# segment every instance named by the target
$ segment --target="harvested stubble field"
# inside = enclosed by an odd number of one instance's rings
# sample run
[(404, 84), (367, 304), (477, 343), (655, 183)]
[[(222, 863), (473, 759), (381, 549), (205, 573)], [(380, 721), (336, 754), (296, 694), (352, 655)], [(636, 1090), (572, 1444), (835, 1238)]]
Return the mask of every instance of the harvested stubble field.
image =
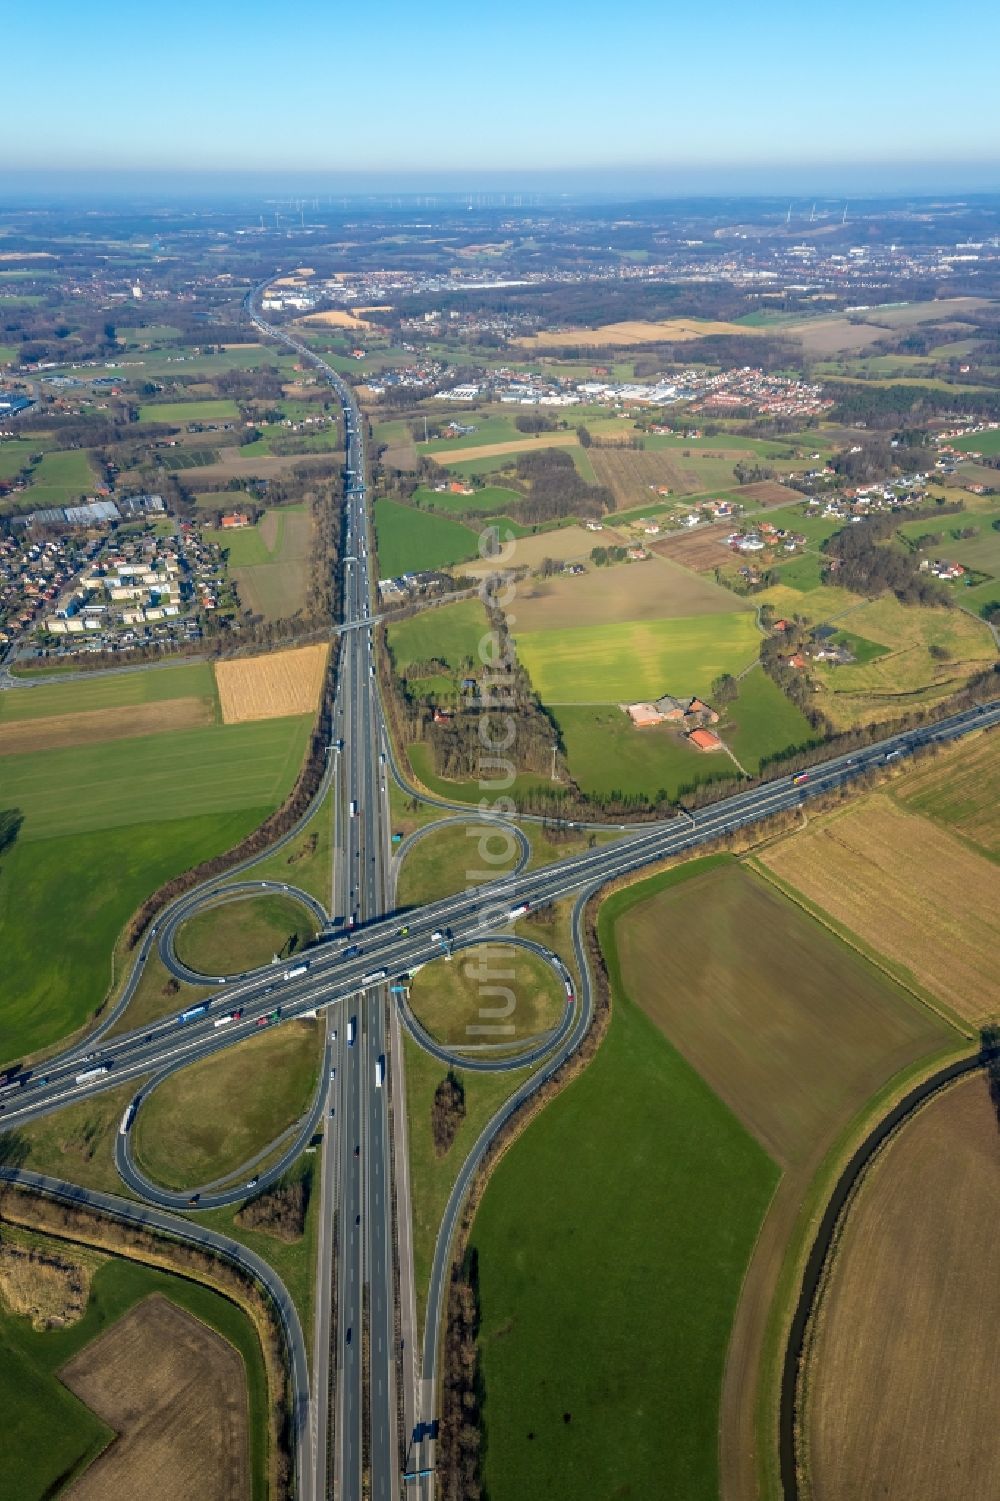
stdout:
[(921, 813), (945, 824), (993, 855), (1000, 855), (1000, 735), (985, 733), (942, 751), (936, 758), (912, 769), (894, 789), (896, 797), (914, 812)]
[(663, 342), (685, 342), (712, 335), (734, 335), (743, 336), (757, 331), (741, 325), (720, 321), (685, 318), (655, 320), (629, 320), (596, 327), (545, 331), (513, 341), (526, 348), (615, 347), (626, 348), (644, 344)]
[[(556, 432), (539, 435), (534, 441), (528, 436), (513, 440), (481, 444), (476, 446), (448, 447), (445, 451), (430, 452), (426, 455), (436, 462), (447, 467), (454, 462), (490, 458), (556, 447), (579, 447), (579, 441), (575, 432)], [(421, 451), (426, 451), (421, 444)]]
[(151, 1501), (171, 1501), (180, 1496), (197, 1496), (200, 1501), (244, 1501), (250, 1487), (247, 1388), (242, 1358), (235, 1348), (205, 1324), (157, 1293), (131, 1310), (106, 1333), (89, 1344), (64, 1367), (60, 1375), (65, 1385), (119, 1436), (70, 1488), (73, 1501), (124, 1501), (139, 1494)]
[(709, 868), (633, 907), (615, 935), (625, 984), (640, 1005), (776, 1161), (786, 1167), (811, 1156), (837, 1123), (851, 1116), (885, 1080), (944, 1041), (950, 1029), (821, 924), (748, 869), (728, 861)]
[(186, 697), (146, 703), (11, 721), (0, 723), (0, 756), (191, 729), (215, 723), (214, 705), (204, 698)]
[(591, 625), (637, 620), (737, 612), (752, 608), (735, 594), (662, 558), (654, 557), (646, 561), (589, 569), (585, 575), (526, 579), (518, 588), (510, 612), (520, 630), (533, 631), (574, 627), (584, 620)]
[(301, 318), (294, 321), (308, 327), (313, 326), (341, 328), (355, 330), (369, 330), (373, 324), (345, 310), (335, 309), (310, 314), (305, 318)]
[(845, 809), (812, 819), (807, 829), (784, 838), (761, 853), (760, 860), (776, 876), (853, 934), (872, 952), (885, 956), (898, 975), (935, 995), (968, 1023), (977, 1024), (995, 1012), (997, 993), (997, 911), (1000, 906), (1000, 873), (994, 864), (932, 821), (902, 810), (885, 794), (873, 794)]
[(652, 544), (652, 551), (698, 572), (708, 572), (725, 563), (732, 556), (726, 548), (726, 539), (733, 529), (731, 522), (707, 526), (690, 533), (679, 534)]
[(771, 506), (780, 506), (805, 499), (800, 492), (783, 485), (774, 480), (767, 480), (740, 487), (738, 493), (740, 497), (760, 505)]
[(293, 716), (312, 712), (318, 707), (329, 649), (323, 642), (313, 645), (256, 657), (217, 662), (215, 668), (223, 720), (227, 724)]
[(840, 1501), (844, 1498), (904, 1497), (909, 1501), (996, 1497), (1000, 1492), (1000, 1451), (995, 1441), (995, 1416), (1000, 1400), (1000, 1365), (996, 1358), (996, 1329), (1000, 1313), (1000, 1280), (997, 1276), (996, 1232), (1000, 1203), (996, 1113), (983, 1077), (977, 1073), (937, 1096), (904, 1125), (875, 1160), (847, 1214), (815, 1326), (805, 1369), (805, 1469), (812, 1501)]

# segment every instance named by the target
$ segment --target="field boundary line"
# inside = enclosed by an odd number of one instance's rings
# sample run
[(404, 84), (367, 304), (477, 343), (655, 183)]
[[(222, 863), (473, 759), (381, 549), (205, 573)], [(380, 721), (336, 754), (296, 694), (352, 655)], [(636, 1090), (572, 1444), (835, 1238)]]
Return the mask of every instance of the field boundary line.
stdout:
[[(817, 921), (839, 940), (910, 995), (919, 1004), (971, 1041), (977, 1036), (977, 1028), (968, 1029), (944, 1003), (939, 1001), (928, 991), (924, 994), (912, 981), (905, 979), (889, 967), (889, 961), (874, 950), (868, 950), (858, 938), (840, 925), (820, 908), (813, 904), (793, 886), (787, 885), (780, 878), (753, 855), (746, 855), (745, 859), (760, 876), (807, 915)], [(793, 828), (791, 835), (803, 830)]]

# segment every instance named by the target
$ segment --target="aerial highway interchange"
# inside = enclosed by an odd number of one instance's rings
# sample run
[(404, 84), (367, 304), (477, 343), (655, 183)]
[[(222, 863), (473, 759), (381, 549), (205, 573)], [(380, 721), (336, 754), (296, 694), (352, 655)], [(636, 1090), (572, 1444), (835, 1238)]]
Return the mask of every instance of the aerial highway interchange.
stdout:
[[(290, 885), (277, 886), (307, 901), (321, 937), (297, 959), (215, 979), (215, 990), (205, 1002), (140, 1029), (107, 1035), (124, 1015), (148, 959), (155, 951), (178, 978), (193, 978), (173, 952), (173, 933), (198, 907), (276, 883), (253, 881), (252, 861), (178, 898), (146, 932), (118, 1003), (84, 1041), (46, 1063), (10, 1072), (0, 1090), (0, 1126), (7, 1131), (127, 1080), (138, 1084), (118, 1135), (116, 1160), (123, 1179), (149, 1209), (23, 1174), (26, 1182), (219, 1246), (225, 1239), (176, 1214), (236, 1202), (278, 1178), (322, 1125), (324, 1130), (314, 1369), (310, 1378), (299, 1319), (280, 1282), (263, 1263), (251, 1269), (270, 1289), (282, 1312), (295, 1390), (298, 1486), (303, 1497), (432, 1496), (439, 1339), (452, 1237), (465, 1194), (497, 1129), (577, 1049), (591, 1022), (592, 1001), (582, 924), (583, 904), (602, 885), (824, 795), (920, 746), (1000, 723), (1000, 699), (815, 764), (806, 774), (780, 776), (707, 807), (660, 822), (620, 827), (621, 838), (546, 866), (515, 873), (414, 910), (394, 911), (394, 867), (390, 846), (389, 781), (406, 788), (382, 711), (376, 670), (370, 525), (363, 420), (350, 389), (328, 363), (256, 315), (250, 295), (246, 310), (260, 334), (285, 342), (314, 364), (333, 387), (343, 408), (346, 451), (340, 649), (326, 770), (312, 806), (286, 840), (304, 827), (333, 786), (336, 812), (331, 912)], [(312, 1107), (280, 1154), (258, 1177), (168, 1193), (145, 1180), (130, 1154), (129, 1131), (143, 1100), (171, 1072), (253, 1036), (259, 1028), (322, 1010), (328, 1030), (320, 1081)], [(525, 1055), (471, 1061), (432, 1041), (389, 986), (435, 959), (504, 932), (532, 908), (575, 897), (573, 935), (579, 982), (544, 945), (531, 944), (553, 967), (565, 988), (564, 1017), (548, 1038)], [(417, 1345), (406, 1162), (405, 1103), (399, 1096), (398, 1062), (402, 1028), (443, 1061), (497, 1070), (540, 1065), (485, 1128), (458, 1176), (438, 1236), (422, 1348)], [(227, 1254), (256, 1260), (229, 1240)], [(488, 816), (459, 808), (465, 820)]]

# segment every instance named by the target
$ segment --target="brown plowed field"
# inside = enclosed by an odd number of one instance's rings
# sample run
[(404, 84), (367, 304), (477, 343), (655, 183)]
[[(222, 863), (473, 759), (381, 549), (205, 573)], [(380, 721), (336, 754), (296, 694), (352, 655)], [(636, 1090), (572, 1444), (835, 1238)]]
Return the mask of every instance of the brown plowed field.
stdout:
[(314, 645), (248, 658), (216, 662), (215, 669), (223, 720), (226, 724), (311, 713), (318, 707), (329, 649), (324, 643)]
[(684, 476), (683, 463), (679, 457), (665, 450), (653, 451), (592, 447), (587, 453), (599, 483), (610, 489), (620, 510), (634, 509), (647, 504), (651, 506), (663, 501), (650, 486), (663, 485), (670, 487), (672, 496), (691, 492), (693, 486), (697, 489), (697, 477)]
[(0, 756), (25, 753), (194, 728), (213, 723), (214, 715), (211, 703), (197, 696), (133, 705), (125, 705), (32, 719), (0, 723)]
[(772, 506), (786, 505), (805, 498), (802, 493), (772, 480), (766, 480), (738, 488), (740, 498), (752, 501), (759, 505)]
[(896, 1134), (872, 1165), (846, 1218), (808, 1356), (804, 1428), (811, 1501), (983, 1501), (1000, 1495), (1000, 1447), (996, 1443), (995, 1416), (1000, 1404), (1000, 1366), (995, 1349), (1000, 1312), (1000, 1276), (996, 1232), (1000, 1211), (1000, 1159), (997, 1148), (997, 1119), (983, 1076), (976, 1074), (936, 1097)]
[(726, 538), (733, 530), (733, 523), (724, 523), (674, 535), (652, 544), (651, 550), (661, 555), (696, 571), (709, 571), (731, 560), (732, 555), (726, 547)]
[(250, 1492), (246, 1378), (241, 1356), (225, 1339), (160, 1295), (151, 1295), (83, 1349), (59, 1374), (67, 1387), (119, 1435), (64, 1495), (73, 1501), (182, 1501), (244, 1501)]

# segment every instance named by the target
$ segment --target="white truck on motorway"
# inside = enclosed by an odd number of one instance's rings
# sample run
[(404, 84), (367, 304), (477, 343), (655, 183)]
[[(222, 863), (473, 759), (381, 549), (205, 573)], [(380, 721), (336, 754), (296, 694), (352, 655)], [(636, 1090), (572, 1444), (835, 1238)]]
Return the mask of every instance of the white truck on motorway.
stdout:
[(127, 1135), (135, 1116), (137, 1105), (136, 1099), (129, 1103), (126, 1109), (121, 1120), (120, 1127), (120, 1133), (122, 1136)]
[(383, 1084), (385, 1075), (385, 1060), (384, 1055), (380, 1055), (375, 1064), (375, 1084), (377, 1088), (381, 1088)]
[(348, 1046), (353, 1046), (355, 1039), (355, 1018), (351, 1017), (348, 1022), (347, 1033), (347, 1040)]
[(386, 969), (380, 969), (362, 977), (361, 984), (364, 986), (372, 985), (386, 978)]
[(82, 1072), (75, 1076), (75, 1084), (81, 1084), (86, 1083), (94, 1080), (107, 1074), (110, 1070), (109, 1065), (100, 1065)]
[(287, 981), (300, 976), (306, 973), (309, 967), (307, 961), (285, 971), (282, 978)]
[(358, 808), (357, 800), (352, 800), (349, 805), (349, 813), (352, 818), (357, 816)]

